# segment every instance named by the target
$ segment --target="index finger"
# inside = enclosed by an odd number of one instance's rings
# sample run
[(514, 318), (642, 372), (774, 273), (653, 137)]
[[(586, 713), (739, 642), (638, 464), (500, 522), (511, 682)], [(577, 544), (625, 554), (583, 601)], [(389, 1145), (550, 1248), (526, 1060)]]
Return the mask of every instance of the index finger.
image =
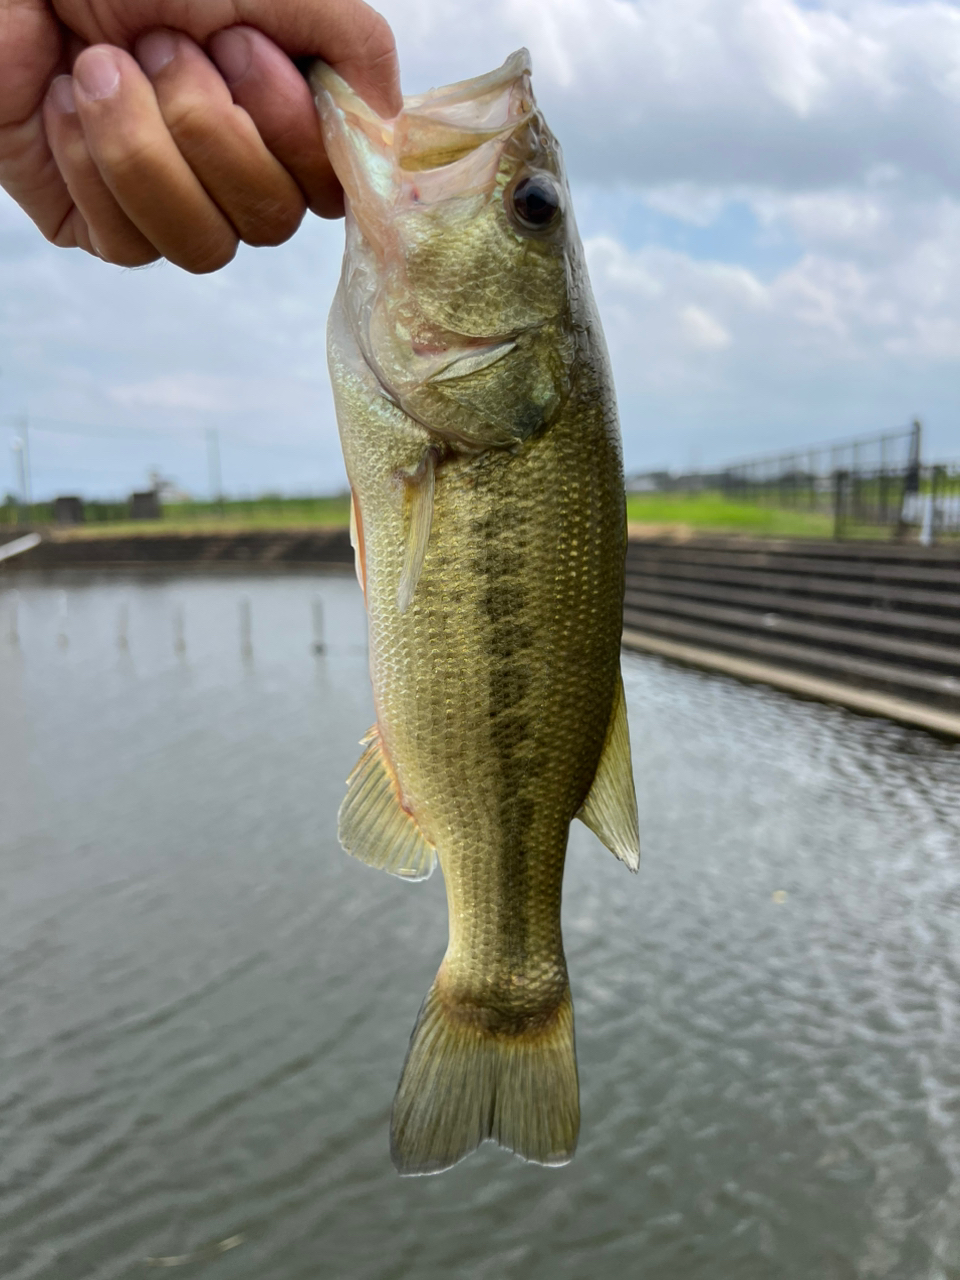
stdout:
[(54, 0), (60, 20), (91, 44), (107, 42), (130, 50), (138, 35), (153, 28), (167, 27), (184, 32), (203, 46), (216, 31), (241, 24), (254, 27), (270, 38), (291, 58), (319, 57), (332, 66), (375, 111), (389, 117), (398, 113), (402, 105), (395, 41), (387, 20), (362, 0), (314, 0), (279, 3), (275, 0), (211, 0), (203, 4), (184, 4), (182, 0), (126, 0), (122, 3), (92, 5), (89, 0)]
[(56, 72), (69, 70), (64, 38), (48, 6), (41, 0), (0, 0), (0, 184), (17, 200), (50, 239), (56, 237), (71, 213), (72, 200), (51, 156), (43, 125), (42, 106), (48, 85)]
[(312, 212), (330, 219), (342, 216), (344, 208), (342, 190), (325, 152), (319, 119), (309, 85), (287, 56), (262, 33), (248, 27), (232, 27), (216, 33), (208, 43), (208, 52), (230, 89), (234, 102), (251, 116), (265, 146), (298, 183)]

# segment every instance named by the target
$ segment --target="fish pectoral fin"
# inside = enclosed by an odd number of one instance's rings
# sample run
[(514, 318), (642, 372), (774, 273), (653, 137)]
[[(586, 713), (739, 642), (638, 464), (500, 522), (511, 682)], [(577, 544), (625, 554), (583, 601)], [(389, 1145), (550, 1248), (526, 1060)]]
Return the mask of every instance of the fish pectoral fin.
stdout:
[(338, 814), (338, 835), (343, 848), (360, 861), (408, 880), (425, 880), (433, 871), (436, 855), (434, 846), (426, 840), (413, 816), (402, 806), (399, 787), (394, 772), (384, 754), (378, 728), (374, 727), (363, 740), (367, 747), (348, 779), (347, 792)]
[(625, 699), (622, 676), (618, 676), (618, 687), (612, 714), (599, 764), (590, 791), (576, 816), (632, 871), (638, 871), (640, 856), (638, 818)]
[(423, 566), (432, 527), (435, 483), (435, 453), (432, 447), (427, 450), (416, 471), (406, 481), (408, 512), (404, 559), (397, 595), (397, 605), (400, 612), (404, 613), (411, 603)]
[(357, 579), (366, 600), (366, 581), (365, 552), (363, 536), (363, 526), (355, 494), (351, 491), (349, 536), (350, 544), (354, 552), (354, 563)]

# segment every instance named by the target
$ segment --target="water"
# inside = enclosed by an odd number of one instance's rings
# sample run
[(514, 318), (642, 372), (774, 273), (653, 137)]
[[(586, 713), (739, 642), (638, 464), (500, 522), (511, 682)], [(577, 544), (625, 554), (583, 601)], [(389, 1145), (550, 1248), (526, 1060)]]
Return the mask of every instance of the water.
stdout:
[[(337, 849), (334, 814), (371, 717), (360, 593), (349, 577), (148, 581), (66, 577), (48, 582), (19, 579), (18, 645), (10, 638), (10, 590), (0, 592), (0, 1267), (4, 1280), (100, 1280), (150, 1274), (158, 1259), (208, 1280), (669, 1278), (950, 1280), (960, 1274), (960, 749), (921, 733), (644, 658), (624, 658), (644, 844), (642, 871), (634, 878), (575, 823), (567, 871), (564, 924), (577, 1018), (583, 1116), (580, 1152), (564, 1170), (529, 1167), (489, 1146), (442, 1178), (399, 1180), (388, 1161), (387, 1117), (410, 1030), (446, 943), (442, 882), (407, 885), (352, 861)], [(320, 598), (326, 650), (313, 652), (315, 599)]]

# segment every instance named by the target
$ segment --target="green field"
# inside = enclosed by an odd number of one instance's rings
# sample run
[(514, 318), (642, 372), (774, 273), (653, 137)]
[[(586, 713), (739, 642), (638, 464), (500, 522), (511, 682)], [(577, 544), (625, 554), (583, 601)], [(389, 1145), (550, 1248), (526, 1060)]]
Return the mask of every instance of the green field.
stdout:
[[(150, 536), (159, 533), (233, 533), (253, 529), (275, 529), (345, 526), (349, 521), (350, 498), (347, 493), (327, 497), (305, 498), (266, 497), (246, 500), (225, 500), (221, 503), (205, 502), (164, 504), (160, 520), (129, 520), (127, 503), (87, 502), (85, 524), (62, 531), (65, 536), (75, 537)], [(50, 525), (54, 519), (51, 504), (35, 504), (30, 510), (29, 525), (40, 527)], [(14, 523), (13, 507), (0, 508), (0, 522)]]
[(788, 509), (729, 500), (718, 492), (705, 492), (698, 494), (668, 493), (628, 494), (627, 504), (628, 520), (637, 524), (670, 525), (693, 530), (751, 534), (757, 536), (784, 537), (831, 537), (833, 532), (833, 516), (825, 513), (799, 509)]
[[(349, 494), (310, 498), (288, 498), (269, 496), (251, 499), (165, 504), (160, 520), (130, 520), (126, 502), (87, 502), (85, 524), (56, 532), (57, 536), (70, 538), (203, 533), (232, 533), (256, 530), (346, 526), (349, 520)], [(731, 500), (717, 490), (698, 493), (656, 493), (627, 495), (627, 514), (632, 526), (646, 526), (646, 532), (710, 532), (765, 537), (794, 537), (831, 538), (835, 530), (832, 513)], [(53, 516), (51, 504), (35, 504), (19, 524), (38, 528), (51, 527)], [(856, 528), (851, 525), (844, 529), (844, 537), (888, 538), (891, 528)], [(9, 503), (0, 507), (0, 527), (17, 525), (18, 509)]]

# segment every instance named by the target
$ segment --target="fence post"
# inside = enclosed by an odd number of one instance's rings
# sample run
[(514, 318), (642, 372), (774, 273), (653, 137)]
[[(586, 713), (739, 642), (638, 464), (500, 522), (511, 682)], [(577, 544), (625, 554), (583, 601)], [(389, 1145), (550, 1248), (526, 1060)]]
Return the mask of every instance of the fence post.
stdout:
[(907, 465), (904, 471), (904, 479), (901, 496), (900, 511), (894, 535), (899, 541), (906, 537), (907, 527), (904, 512), (907, 496), (920, 493), (921, 449), (922, 425), (919, 419), (915, 419), (912, 423)]
[(845, 517), (845, 504), (848, 472), (837, 468), (834, 472), (834, 540), (840, 540), (843, 536)]

